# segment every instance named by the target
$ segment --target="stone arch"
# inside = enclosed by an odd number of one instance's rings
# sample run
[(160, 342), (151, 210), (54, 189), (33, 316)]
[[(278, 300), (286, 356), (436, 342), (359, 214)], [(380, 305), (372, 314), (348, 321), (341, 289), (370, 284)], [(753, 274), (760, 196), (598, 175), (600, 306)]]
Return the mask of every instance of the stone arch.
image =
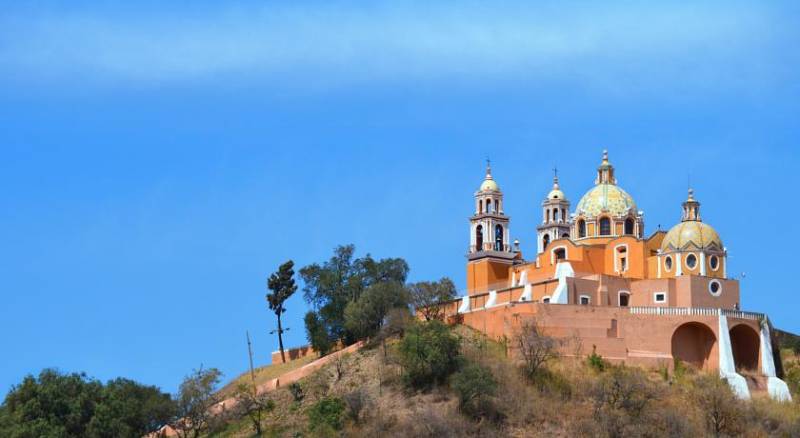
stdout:
[(674, 359), (678, 359), (699, 369), (707, 369), (711, 358), (711, 354), (716, 340), (713, 330), (706, 325), (698, 322), (689, 322), (678, 327), (673, 334), (671, 342), (672, 348), (672, 355)]
[(734, 362), (736, 369), (750, 370), (754, 371), (758, 369), (758, 362), (760, 346), (760, 338), (756, 330), (746, 324), (739, 324), (730, 329), (730, 336)]

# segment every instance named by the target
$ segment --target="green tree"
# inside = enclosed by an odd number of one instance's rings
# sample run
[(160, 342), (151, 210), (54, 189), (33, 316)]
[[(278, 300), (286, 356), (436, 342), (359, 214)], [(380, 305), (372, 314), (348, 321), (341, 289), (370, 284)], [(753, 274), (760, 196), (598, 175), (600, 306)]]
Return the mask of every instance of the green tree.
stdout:
[(427, 322), (434, 319), (443, 320), (443, 309), (435, 304), (453, 299), (457, 293), (455, 285), (449, 278), (444, 277), (438, 281), (413, 283), (409, 288), (411, 304), (414, 306), (415, 311), (422, 315)]
[(328, 334), (328, 338), (341, 340), (348, 345), (358, 338), (345, 327), (345, 309), (349, 303), (357, 301), (366, 289), (378, 283), (393, 282), (404, 284), (409, 270), (407, 263), (402, 258), (392, 258), (375, 260), (369, 254), (362, 258), (354, 258), (355, 247), (351, 245), (337, 247), (330, 259), (322, 264), (314, 264), (304, 267), (299, 271), (304, 283), (304, 297), (314, 308), (317, 315), (316, 320), (305, 319), (317, 325), (313, 327), (305, 326), (310, 340), (314, 334), (311, 329), (319, 330), (321, 325)]
[(345, 309), (345, 329), (356, 338), (372, 337), (379, 332), (390, 310), (398, 308), (408, 308), (408, 293), (403, 284), (393, 281), (373, 284), (365, 290), (357, 300), (349, 303)]
[(286, 310), (284, 306), (285, 301), (294, 294), (297, 289), (294, 279), (293, 261), (290, 260), (280, 266), (277, 272), (273, 273), (268, 280), (268, 288), (273, 292), (266, 295), (270, 309), (276, 314), (277, 320), (277, 332), (282, 362), (286, 363), (282, 336), (283, 332), (281, 316)]
[(176, 420), (171, 424), (181, 438), (198, 437), (209, 428), (212, 415), (209, 409), (220, 401), (216, 389), (220, 381), (222, 374), (218, 369), (212, 368), (205, 370), (201, 368), (192, 372), (189, 376), (185, 377), (179, 388), (176, 398), (177, 411)]
[(305, 314), (304, 321), (309, 342), (314, 350), (323, 356), (329, 353), (333, 347), (333, 343), (327, 330), (323, 322), (317, 313), (310, 311)]
[(497, 382), (492, 373), (488, 368), (475, 364), (468, 364), (461, 370), (452, 376), (452, 386), (458, 395), (459, 399), (459, 408), (466, 414), (476, 418), (481, 417), (489, 413), (490, 409), (489, 402), (491, 396), (495, 394), (497, 386)]
[(28, 376), (10, 391), (0, 408), (0, 436), (7, 437), (140, 437), (157, 430), (175, 415), (175, 406), (169, 395), (152, 386), (146, 386), (127, 379), (119, 378), (111, 381), (106, 385), (81, 373), (63, 374), (53, 369), (44, 369), (38, 377)]
[(405, 335), (399, 344), (400, 362), (403, 368), (403, 379), (407, 385), (416, 388), (425, 388), (435, 384), (443, 383), (458, 367), (460, 362), (459, 340), (446, 325), (439, 321), (433, 321), (414, 324), (406, 330)]
[(322, 436), (333, 436), (331, 432), (341, 430), (343, 426), (344, 412), (346, 407), (342, 399), (334, 397), (327, 397), (320, 400), (310, 407), (308, 411), (309, 425), (309, 429), (318, 433)]
[(118, 378), (107, 383), (102, 392), (102, 399), (96, 408), (95, 414), (88, 427), (90, 436), (103, 437), (141, 437), (151, 432), (156, 431), (171, 420), (176, 413), (176, 406), (169, 394), (161, 392), (156, 386), (146, 386), (125, 378)]

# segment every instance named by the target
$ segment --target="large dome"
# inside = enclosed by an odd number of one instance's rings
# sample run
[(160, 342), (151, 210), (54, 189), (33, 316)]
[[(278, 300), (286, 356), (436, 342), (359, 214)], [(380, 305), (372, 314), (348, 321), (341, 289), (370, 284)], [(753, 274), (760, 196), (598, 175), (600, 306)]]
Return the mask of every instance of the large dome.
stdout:
[(626, 216), (631, 210), (635, 215), (637, 210), (636, 205), (632, 197), (626, 192), (615, 184), (607, 183), (601, 183), (592, 188), (582, 197), (577, 206), (576, 213), (584, 216), (588, 218), (593, 218), (598, 216), (604, 212), (609, 214), (613, 217), (617, 217)]
[(662, 242), (661, 251), (682, 250), (692, 247), (696, 249), (706, 249), (712, 247), (721, 250), (723, 249), (722, 241), (714, 228), (709, 225), (699, 221), (692, 220), (688, 220), (680, 223), (671, 228)]
[(490, 175), (486, 180), (484, 180), (479, 189), (479, 191), (499, 191), (499, 187), (497, 183), (492, 179)]

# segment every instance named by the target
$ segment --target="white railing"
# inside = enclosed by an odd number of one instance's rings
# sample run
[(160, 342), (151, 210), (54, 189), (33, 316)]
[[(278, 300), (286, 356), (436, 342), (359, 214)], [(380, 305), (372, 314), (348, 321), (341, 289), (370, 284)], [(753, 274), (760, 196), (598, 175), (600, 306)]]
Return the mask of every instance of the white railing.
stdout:
[(744, 319), (757, 320), (764, 319), (764, 315), (760, 313), (742, 311), (729, 309), (709, 308), (687, 307), (650, 307), (634, 306), (628, 308), (630, 314), (656, 315), (675, 316), (717, 316), (722, 315), (728, 317)]

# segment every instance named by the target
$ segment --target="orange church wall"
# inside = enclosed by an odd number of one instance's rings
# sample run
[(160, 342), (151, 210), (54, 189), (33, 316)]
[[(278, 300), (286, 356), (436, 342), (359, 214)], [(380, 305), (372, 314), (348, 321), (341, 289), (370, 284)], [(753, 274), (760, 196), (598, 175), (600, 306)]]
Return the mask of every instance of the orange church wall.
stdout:
[(493, 290), (505, 288), (509, 286), (509, 270), (510, 264), (489, 260), (491, 259), (482, 259), (467, 263), (467, 290), (470, 295), (487, 292)]

